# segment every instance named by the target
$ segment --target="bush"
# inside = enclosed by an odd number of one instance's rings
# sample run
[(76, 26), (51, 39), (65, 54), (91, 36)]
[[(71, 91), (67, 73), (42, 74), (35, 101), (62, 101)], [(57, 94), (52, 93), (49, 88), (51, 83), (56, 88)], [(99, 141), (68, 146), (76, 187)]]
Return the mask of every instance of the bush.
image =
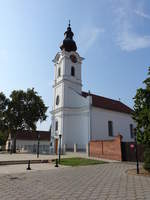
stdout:
[(150, 172), (150, 147), (147, 147), (144, 153), (144, 169)]

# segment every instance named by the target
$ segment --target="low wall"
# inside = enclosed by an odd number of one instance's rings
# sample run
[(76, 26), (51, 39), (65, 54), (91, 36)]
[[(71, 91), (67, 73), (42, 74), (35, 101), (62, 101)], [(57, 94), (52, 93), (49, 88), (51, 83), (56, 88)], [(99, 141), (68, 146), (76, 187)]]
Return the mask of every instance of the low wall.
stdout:
[(89, 153), (91, 157), (103, 158), (112, 160), (116, 160), (120, 161), (122, 160), (121, 143), (122, 137), (123, 136), (119, 135), (117, 136), (112, 140), (96, 140), (90, 141), (89, 148), (90, 146)]

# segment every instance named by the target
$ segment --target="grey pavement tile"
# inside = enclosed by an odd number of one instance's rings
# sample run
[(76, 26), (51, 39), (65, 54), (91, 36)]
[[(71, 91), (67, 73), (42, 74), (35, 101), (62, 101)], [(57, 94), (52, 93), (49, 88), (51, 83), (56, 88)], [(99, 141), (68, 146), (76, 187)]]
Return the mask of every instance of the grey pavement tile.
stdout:
[(150, 177), (139, 177), (125, 174), (125, 171), (130, 168), (133, 168), (133, 165), (118, 163), (112, 163), (110, 164), (96, 165), (92, 166), (80, 167), (71, 167), (65, 168), (53, 169), (42, 171), (36, 171), (29, 173), (25, 173), (9, 175), (0, 175), (0, 200), (28, 200), (26, 199), (35, 200), (72, 200), (82, 200), (89, 199), (98, 200), (96, 199), (105, 200), (118, 200), (122, 199), (131, 200), (145, 199), (150, 200)]

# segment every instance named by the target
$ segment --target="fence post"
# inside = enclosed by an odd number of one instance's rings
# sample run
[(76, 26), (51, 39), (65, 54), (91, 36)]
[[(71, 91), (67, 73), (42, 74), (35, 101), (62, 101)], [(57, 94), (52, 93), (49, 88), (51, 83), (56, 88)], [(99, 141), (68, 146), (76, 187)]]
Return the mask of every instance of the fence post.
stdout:
[(89, 144), (90, 143), (86, 144), (86, 155), (89, 156)]
[(64, 155), (66, 152), (66, 144), (64, 144), (63, 153)]
[(104, 155), (103, 146), (103, 139), (101, 145), (102, 143), (102, 155)]
[(74, 144), (74, 153), (78, 152), (77, 151), (77, 144)]

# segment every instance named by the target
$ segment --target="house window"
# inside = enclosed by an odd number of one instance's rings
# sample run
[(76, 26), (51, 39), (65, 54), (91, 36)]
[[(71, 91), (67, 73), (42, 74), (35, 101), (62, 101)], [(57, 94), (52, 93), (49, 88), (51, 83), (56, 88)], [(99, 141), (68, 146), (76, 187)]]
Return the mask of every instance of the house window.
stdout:
[(75, 69), (73, 65), (71, 68), (71, 76), (75, 76)]
[(61, 75), (61, 68), (59, 66), (58, 71), (58, 77), (62, 76)]
[(59, 94), (56, 98), (56, 105), (60, 104), (59, 103)]
[(112, 121), (108, 121), (108, 134), (109, 136), (113, 136), (113, 122)]
[(134, 138), (133, 125), (134, 124), (130, 124), (130, 137), (133, 138)]
[(58, 129), (58, 121), (56, 121), (55, 124), (55, 131), (59, 130)]

